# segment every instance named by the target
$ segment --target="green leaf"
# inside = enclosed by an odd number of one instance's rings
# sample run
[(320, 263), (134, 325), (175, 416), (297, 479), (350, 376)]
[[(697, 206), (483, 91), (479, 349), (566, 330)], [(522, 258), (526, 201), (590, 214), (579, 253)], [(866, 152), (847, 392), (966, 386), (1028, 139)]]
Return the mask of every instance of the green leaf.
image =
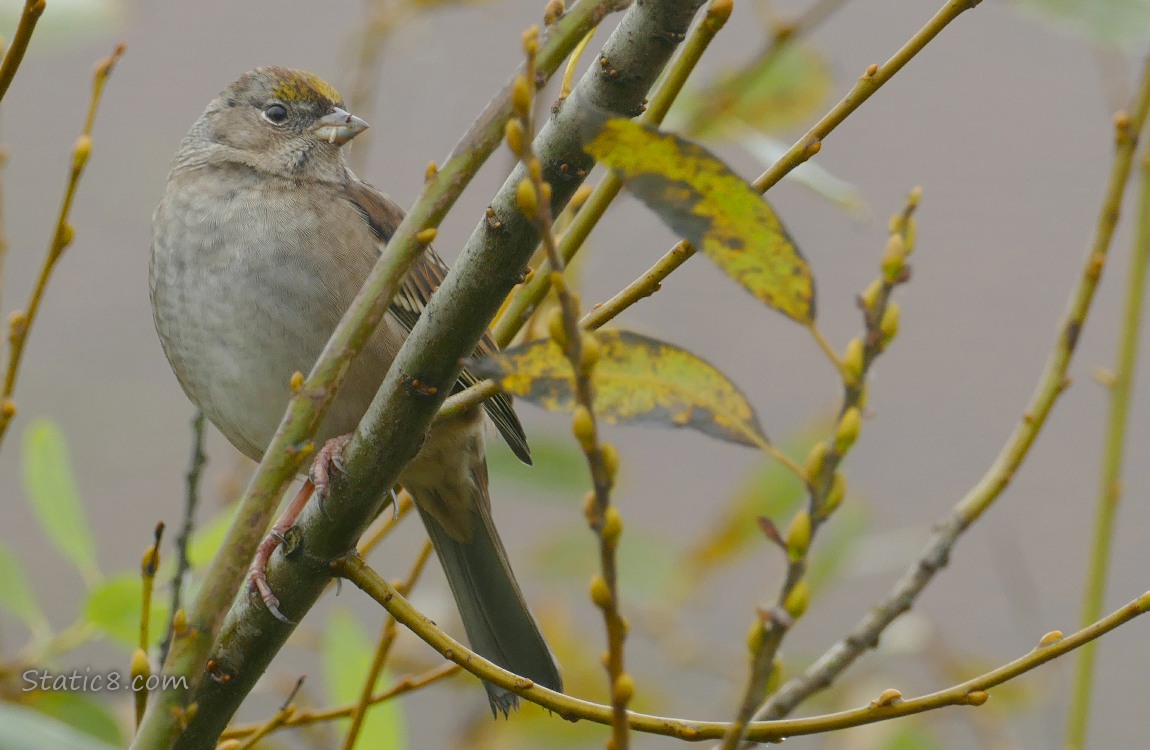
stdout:
[[(140, 614), (142, 603), (142, 582), (138, 574), (124, 572), (113, 576), (97, 585), (90, 591), (85, 608), (85, 617), (88, 622), (116, 642), (130, 649), (138, 646)], [(168, 621), (167, 605), (153, 594), (149, 623), (149, 639), (154, 643), (162, 639), (166, 632)]]
[(675, 104), (682, 112), (675, 117), (684, 121), (683, 132), (694, 138), (721, 138), (748, 127), (759, 131), (777, 134), (803, 124), (820, 110), (833, 87), (829, 66), (823, 56), (812, 48), (790, 45), (758, 56), (742, 67), (728, 72), (703, 88), (690, 91)]
[[(360, 623), (347, 610), (333, 610), (323, 634), (322, 649), (322, 662), (329, 697), (336, 704), (354, 703), (359, 700), (361, 690), (374, 656), (375, 644), (370, 641)], [(407, 747), (407, 730), (401, 700), (392, 699), (369, 707), (355, 745), (364, 750), (401, 750)], [(343, 733), (350, 727), (350, 720), (345, 719), (337, 722)], [(388, 675), (385, 671), (380, 682), (386, 684)]]
[(526, 466), (501, 442), (489, 446), (487, 456), (489, 469), (492, 475), (506, 478), (538, 490), (543, 490), (547, 496), (569, 500), (574, 492), (578, 498), (582, 496), (583, 488), (589, 486), (590, 475), (585, 455), (571, 439), (547, 435), (538, 435), (531, 438), (532, 466)]
[(812, 591), (816, 593), (829, 583), (836, 581), (843, 572), (844, 565), (852, 559), (858, 544), (869, 527), (869, 518), (866, 509), (858, 499), (850, 494), (849, 481), (847, 495), (843, 504), (823, 526), (817, 543), (812, 550), (811, 558), (807, 573), (807, 579)]
[(188, 546), (188, 556), (190, 564), (194, 568), (205, 566), (209, 563), (219, 549), (234, 518), (238, 509), (238, 504), (233, 504), (220, 512), (205, 524), (201, 525), (193, 534)]
[(1150, 0), (1013, 0), (1019, 9), (1030, 14), (1052, 20), (1075, 34), (1086, 37), (1110, 47), (1130, 51), (1144, 44), (1150, 37)]
[(581, 124), (585, 150), (620, 175), (628, 189), (653, 210), (673, 230), (698, 247), (728, 275), (763, 303), (804, 324), (814, 321), (814, 281), (808, 265), (774, 211), (756, 189), (703, 147), (646, 125), (621, 118), (603, 119), (591, 112)]
[[(677, 589), (683, 574), (683, 563), (674, 546), (668, 544), (665, 536), (638, 529), (628, 529), (620, 540), (618, 551), (618, 571), (621, 596), (626, 600), (651, 604), (664, 600)], [(594, 535), (567, 530), (554, 536), (532, 553), (536, 563), (535, 569), (548, 580), (571, 583), (581, 588), (594, 573), (599, 572), (598, 544)]]
[(12, 703), (0, 703), (0, 750), (114, 750), (120, 746), (107, 743), (91, 735), (83, 733), (54, 718), (29, 708)]
[(30, 505), (41, 527), (59, 552), (74, 565), (87, 585), (91, 587), (100, 580), (93, 541), (75, 483), (65, 438), (57, 425), (46, 419), (35, 419), (24, 432), (23, 457), (23, 481)]
[[(719, 439), (757, 447), (767, 441), (752, 406), (739, 389), (718, 369), (696, 356), (671, 344), (626, 331), (604, 330), (596, 334), (602, 353), (592, 373), (595, 412), (610, 424), (650, 424), (673, 427), (688, 427)], [(505, 391), (553, 411), (571, 411), (575, 404), (572, 366), (559, 346), (550, 338), (537, 340), (499, 352), (469, 366), (475, 374), (497, 380)]]
[(46, 691), (33, 692), (29, 705), (46, 715), (54, 717), (85, 734), (116, 746), (124, 746), (126, 742), (121, 727), (111, 706), (105, 701), (96, 699), (82, 692)]
[(35, 634), (42, 634), (47, 632), (50, 626), (37, 601), (32, 588), (26, 576), (21, 562), (9, 548), (0, 543), (0, 607), (19, 618)]

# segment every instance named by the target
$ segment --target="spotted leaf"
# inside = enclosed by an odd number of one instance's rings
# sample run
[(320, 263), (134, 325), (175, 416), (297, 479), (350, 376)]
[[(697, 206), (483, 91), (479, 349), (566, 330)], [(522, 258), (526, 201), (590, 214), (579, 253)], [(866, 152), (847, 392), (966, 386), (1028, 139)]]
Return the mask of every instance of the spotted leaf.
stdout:
[(674, 135), (623, 118), (605, 119), (591, 112), (583, 120), (584, 150), (620, 174), (627, 188), (661, 217), (665, 224), (698, 247), (728, 275), (765, 304), (802, 323), (814, 321), (814, 282), (810, 269), (773, 209), (750, 184), (703, 147)]
[[(597, 333), (602, 353), (592, 373), (595, 412), (610, 424), (648, 424), (695, 429), (718, 439), (759, 447), (766, 439), (752, 406), (738, 388), (716, 367), (674, 345), (626, 331), (601, 331)], [(573, 371), (561, 348), (550, 339), (539, 339), (501, 352), (469, 365), (476, 374), (496, 380), (506, 392), (553, 411), (571, 411), (575, 403)]]

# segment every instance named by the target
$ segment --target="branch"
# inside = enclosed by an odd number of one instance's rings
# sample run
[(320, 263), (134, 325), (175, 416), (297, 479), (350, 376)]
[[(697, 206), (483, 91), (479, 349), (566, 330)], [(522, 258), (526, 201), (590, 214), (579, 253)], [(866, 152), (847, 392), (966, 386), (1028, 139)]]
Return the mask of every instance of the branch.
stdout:
[[(1122, 470), (1126, 448), (1127, 425), (1131, 408), (1131, 388), (1137, 360), (1148, 263), (1150, 263), (1150, 158), (1144, 148), (1141, 160), (1141, 196), (1137, 229), (1127, 281), (1127, 291), (1116, 366), (1112, 378), (1108, 381), (1110, 406), (1093, 540), (1081, 618), (1084, 623), (1093, 622), (1101, 614), (1104, 603), (1115, 521), (1122, 494)], [(1090, 645), (1079, 653), (1073, 694), (1068, 722), (1066, 747), (1085, 748), (1090, 705), (1095, 649)]]
[[(986, 702), (989, 690), (1098, 638), (1150, 610), (1150, 591), (1103, 619), (1069, 636), (1054, 631), (1043, 636), (1036, 648), (1024, 656), (960, 684), (916, 698), (904, 700), (897, 690), (887, 689), (868, 706), (810, 718), (756, 722), (748, 725), (745, 737), (752, 742), (778, 742), (788, 737), (824, 733), (921, 713), (947, 706), (979, 706)], [(507, 671), (471, 651), (447, 635), (430, 620), (412, 607), (394, 588), (356, 556), (348, 556), (333, 562), (332, 567), (336, 574), (346, 578), (368, 594), (393, 616), (441, 654), (477, 677), (499, 686), (568, 720), (587, 720), (598, 724), (612, 725), (613, 707), (586, 701), (550, 690)], [(692, 741), (716, 739), (724, 736), (734, 724), (725, 722), (693, 721), (628, 712), (627, 719), (631, 730)]]
[[(125, 51), (125, 45), (119, 44), (111, 56), (98, 61), (93, 78), (92, 91), (84, 127), (73, 149), (70, 172), (49, 248), (25, 310), (14, 311), (9, 318), (9, 356), (0, 399), (0, 441), (2, 441), (8, 427), (16, 412), (16, 406), (12, 399), (27, 337), (38, 312), (49, 280), (61, 256), (74, 239), (75, 231), (69, 220), (72, 205), (80, 179), (91, 153), (92, 143), (91, 133), (105, 84), (116, 63)], [(23, 48), (18, 48), (19, 37), (13, 43), (0, 66), (0, 98), (7, 88), (23, 54)], [(24, 31), (28, 37), (45, 5), (43, 0), (29, 2), (17, 31), (17, 38)], [(26, 36), (21, 43), (26, 47), (28, 40)]]
[(1110, 177), (1097, 224), (1095, 237), (1050, 358), (1024, 416), (986, 474), (936, 528), (924, 551), (905, 573), (889, 595), (860, 620), (846, 637), (834, 645), (801, 675), (788, 681), (756, 714), (756, 720), (783, 717), (809, 696), (827, 687), (865, 651), (875, 646), (886, 627), (909, 608), (945, 563), (960, 535), (986, 511), (1007, 487), (1028, 453), (1059, 395), (1070, 385), (1067, 370), (1102, 272), (1118, 217), (1136, 146), (1137, 133), (1141, 133), (1150, 107), (1150, 60), (1148, 56), (1131, 114), (1120, 112), (1115, 116), (1116, 148)]
[(13, 37), (12, 42), (0, 63), (0, 101), (4, 97), (21, 63), (31, 39), (32, 34), (39, 19), (46, 7), (46, 0), (26, 0), (18, 25)]

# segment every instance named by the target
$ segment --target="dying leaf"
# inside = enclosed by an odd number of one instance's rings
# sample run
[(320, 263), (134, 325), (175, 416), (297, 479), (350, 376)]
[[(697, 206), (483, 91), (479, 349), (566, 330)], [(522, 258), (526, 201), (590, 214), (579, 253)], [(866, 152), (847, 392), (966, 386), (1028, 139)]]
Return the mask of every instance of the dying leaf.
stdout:
[(659, 215), (670, 228), (704, 251), (724, 272), (762, 302), (803, 324), (814, 320), (814, 282), (809, 267), (775, 213), (756, 189), (703, 147), (672, 134), (622, 118), (604, 119), (592, 112), (583, 121), (584, 150), (620, 174), (627, 188)]
[[(766, 439), (753, 408), (739, 389), (717, 368), (679, 347), (631, 332), (614, 330), (597, 332), (602, 354), (592, 373), (595, 412), (610, 424), (652, 424), (660, 426), (688, 427), (720, 439), (759, 447)], [(498, 353), (468, 366), (479, 376), (495, 379), (506, 392), (553, 411), (571, 411), (575, 403), (573, 371), (562, 349), (552, 339), (539, 339)]]

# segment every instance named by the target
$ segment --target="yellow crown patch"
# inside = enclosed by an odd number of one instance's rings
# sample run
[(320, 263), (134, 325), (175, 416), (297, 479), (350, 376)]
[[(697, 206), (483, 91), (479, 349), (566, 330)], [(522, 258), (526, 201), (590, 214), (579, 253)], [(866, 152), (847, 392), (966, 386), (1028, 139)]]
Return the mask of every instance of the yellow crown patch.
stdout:
[(274, 96), (286, 102), (306, 101), (320, 96), (332, 102), (341, 102), (342, 98), (336, 89), (326, 82), (313, 74), (303, 71), (290, 70), (285, 73), (272, 91)]

